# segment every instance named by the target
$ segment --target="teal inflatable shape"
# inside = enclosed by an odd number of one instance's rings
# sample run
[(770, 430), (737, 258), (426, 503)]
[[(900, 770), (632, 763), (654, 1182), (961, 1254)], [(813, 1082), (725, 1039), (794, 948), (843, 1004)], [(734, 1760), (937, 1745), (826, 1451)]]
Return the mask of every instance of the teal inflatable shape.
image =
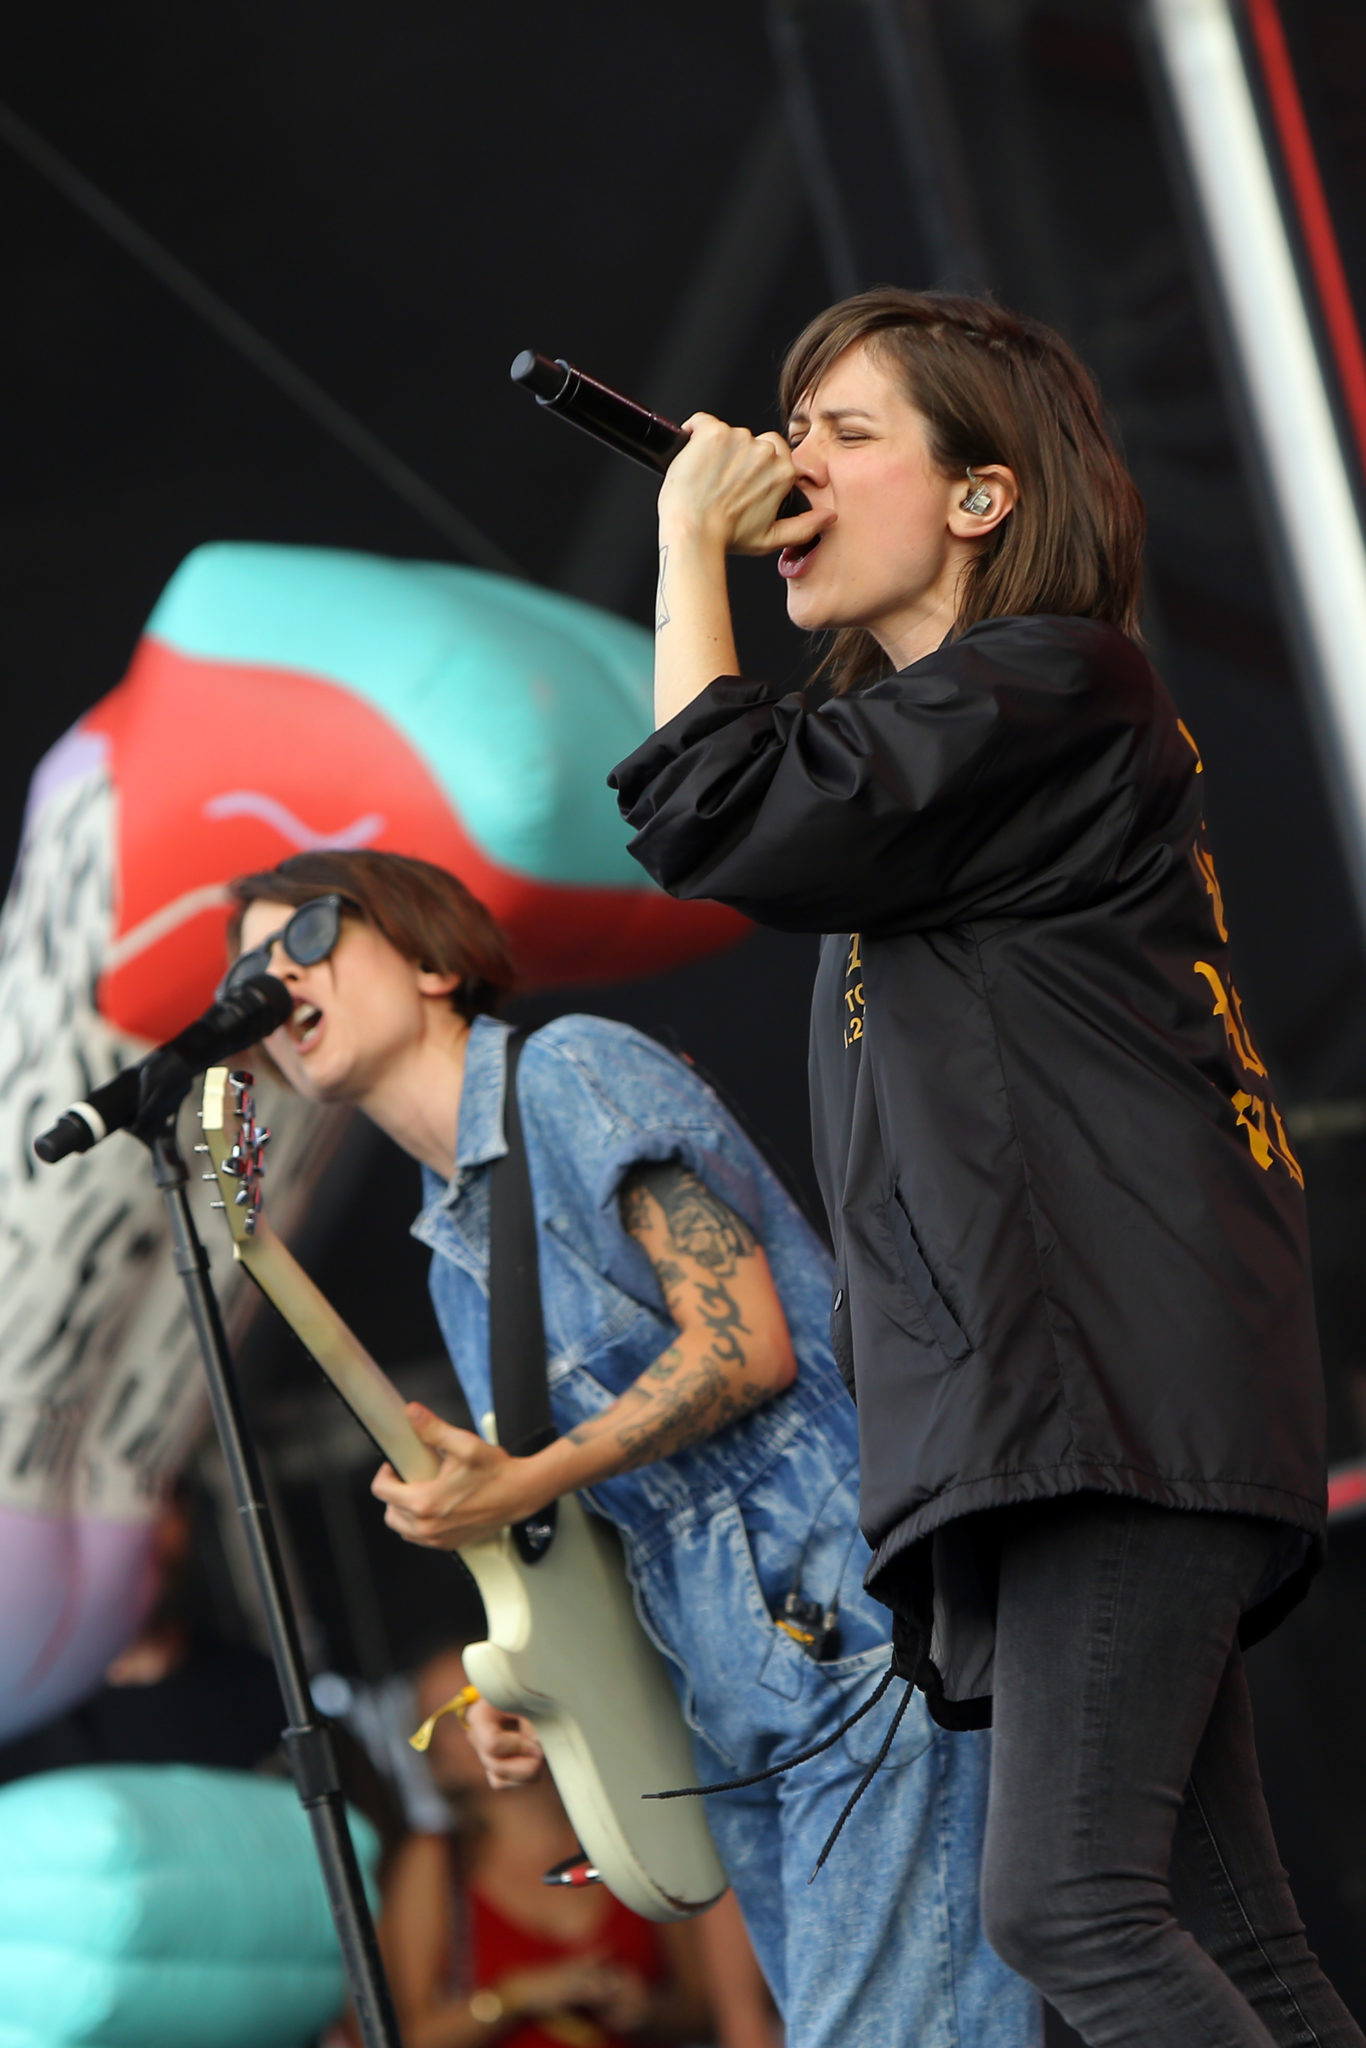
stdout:
[[(553, 883), (639, 890), (650, 885), (626, 850), (627, 833), (605, 780), (607, 769), (645, 740), (651, 729), (653, 640), (643, 628), (582, 602), (513, 579), (463, 567), (394, 560), (342, 551), (260, 544), (216, 543), (195, 549), (172, 577), (145, 628), (146, 634), (190, 658), (299, 673), (342, 684), (388, 718), (429, 765), (467, 831), (490, 860), (516, 872)], [(489, 762), (517, 763), (517, 773), (491, 774)]]
[[(181, 1766), (84, 1767), (25, 1779), (0, 1789), (0, 2048), (302, 2048), (340, 2011), (346, 1993), (340, 1956), (310, 1830), (292, 1786), (282, 1780)], [(362, 1867), (372, 1879), (379, 1843), (369, 1823), (353, 1813), (350, 1826)]]

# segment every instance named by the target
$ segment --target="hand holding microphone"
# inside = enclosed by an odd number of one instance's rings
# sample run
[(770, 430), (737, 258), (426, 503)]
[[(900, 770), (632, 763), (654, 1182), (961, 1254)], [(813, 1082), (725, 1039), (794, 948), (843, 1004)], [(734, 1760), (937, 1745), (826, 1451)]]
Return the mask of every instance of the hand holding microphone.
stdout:
[(660, 541), (687, 538), (725, 553), (760, 556), (805, 546), (834, 521), (833, 511), (813, 511), (796, 485), (792, 453), (784, 437), (773, 431), (758, 436), (701, 412), (688, 420), (689, 441), (667, 473), (659, 495)]
[(564, 361), (524, 349), (514, 360), (509, 374), (545, 408), (607, 446), (667, 478), (660, 499), (661, 520), (702, 521), (726, 552), (762, 555), (787, 547), (801, 548), (833, 522), (834, 513), (814, 513), (795, 484), (791, 452), (781, 434), (752, 435), (747, 429), (730, 427), (706, 413), (697, 413), (681, 426), (641, 406)]
[(755, 436), (704, 413), (693, 414), (684, 429), (638, 405), (566, 364), (524, 350), (513, 362), (511, 375), (545, 406), (600, 441), (665, 476), (660, 495), (659, 568), (655, 612), (655, 717), (662, 725), (693, 700), (715, 677), (740, 673), (727, 587), (726, 554), (778, 554), (778, 573), (788, 581), (789, 610), (816, 543), (835, 520), (834, 510), (814, 511), (796, 484), (792, 451), (779, 433)]

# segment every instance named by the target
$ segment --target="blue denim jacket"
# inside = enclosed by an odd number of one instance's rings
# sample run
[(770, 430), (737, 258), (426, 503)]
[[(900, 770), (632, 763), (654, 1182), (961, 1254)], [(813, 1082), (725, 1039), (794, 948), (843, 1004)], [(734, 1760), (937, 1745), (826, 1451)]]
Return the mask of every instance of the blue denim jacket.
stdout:
[[(623, 1179), (637, 1163), (678, 1158), (749, 1224), (767, 1253), (800, 1367), (793, 1385), (755, 1413), (691, 1448), (602, 1483), (587, 1498), (620, 1529), (645, 1623), (688, 1675), (687, 1698), (696, 1724), (723, 1756), (739, 1762), (751, 1729), (720, 1696), (734, 1690), (741, 1629), (755, 1629), (758, 1681), (790, 1702), (807, 1691), (807, 1670), (819, 1669), (836, 1687), (883, 1660), (889, 1619), (861, 1590), (868, 1554), (857, 1527), (857, 1418), (829, 1349), (830, 1259), (781, 1184), (712, 1091), (684, 1063), (629, 1026), (587, 1016), (564, 1016), (532, 1034), (521, 1056), (518, 1086), (536, 1213), (552, 1414), (561, 1434), (610, 1405), (671, 1342), (675, 1333), (651, 1264), (619, 1219), (618, 1196)], [(507, 1026), (480, 1017), (468, 1041), (454, 1175), (449, 1183), (424, 1168), (425, 1205), (412, 1230), (434, 1253), (429, 1281), (438, 1321), (474, 1416), (492, 1408), (488, 1356), (489, 1163), (506, 1153), (503, 1125)], [(790, 1588), (842, 1610), (840, 1657), (818, 1668), (771, 1620)]]

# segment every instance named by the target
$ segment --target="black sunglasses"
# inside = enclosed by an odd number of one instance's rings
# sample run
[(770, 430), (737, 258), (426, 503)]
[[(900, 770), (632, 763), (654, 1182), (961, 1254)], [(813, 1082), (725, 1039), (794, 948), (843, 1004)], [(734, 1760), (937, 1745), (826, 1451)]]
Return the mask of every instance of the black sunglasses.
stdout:
[(282, 928), (248, 951), (241, 953), (229, 969), (220, 986), (219, 996), (231, 994), (254, 976), (269, 973), (272, 951), (278, 943), (295, 964), (311, 967), (331, 955), (339, 939), (343, 914), (354, 907), (336, 893), (319, 896), (296, 909)]

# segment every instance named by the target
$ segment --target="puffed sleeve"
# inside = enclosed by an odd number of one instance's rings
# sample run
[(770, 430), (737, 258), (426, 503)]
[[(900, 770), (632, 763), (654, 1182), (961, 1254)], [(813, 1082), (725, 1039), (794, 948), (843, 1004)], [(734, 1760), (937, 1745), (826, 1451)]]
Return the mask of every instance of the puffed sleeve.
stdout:
[(610, 779), (635, 836), (629, 850), (671, 894), (725, 901), (760, 922), (797, 931), (893, 930), (1059, 905), (1110, 874), (1133, 808), (1135, 766), (1153, 710), (1155, 679), (1138, 649), (1114, 629), (1081, 619), (1020, 618), (987, 621), (895, 677), (812, 708), (804, 696), (736, 678), (721, 678), (614, 770)]

